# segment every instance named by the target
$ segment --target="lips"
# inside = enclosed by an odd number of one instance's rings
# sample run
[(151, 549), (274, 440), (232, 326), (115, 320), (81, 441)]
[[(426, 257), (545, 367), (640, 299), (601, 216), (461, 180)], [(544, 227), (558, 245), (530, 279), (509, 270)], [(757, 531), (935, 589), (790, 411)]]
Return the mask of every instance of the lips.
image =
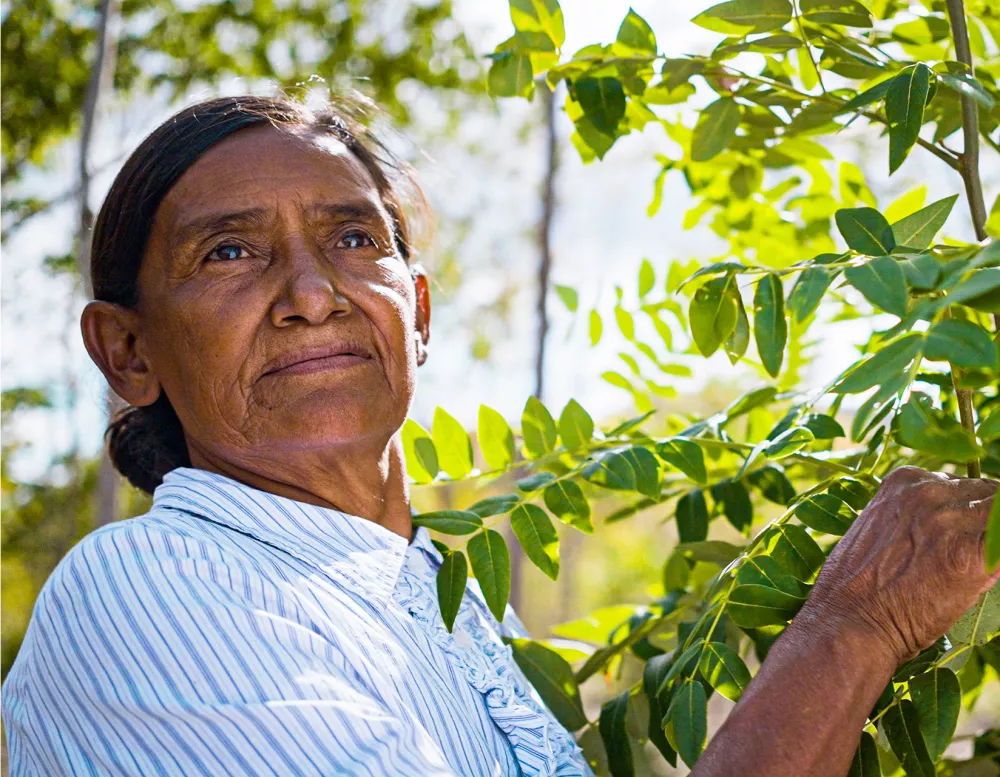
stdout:
[(321, 371), (346, 368), (365, 363), (373, 358), (371, 351), (363, 344), (352, 342), (346, 342), (338, 344), (286, 352), (266, 366), (263, 376), (305, 374)]

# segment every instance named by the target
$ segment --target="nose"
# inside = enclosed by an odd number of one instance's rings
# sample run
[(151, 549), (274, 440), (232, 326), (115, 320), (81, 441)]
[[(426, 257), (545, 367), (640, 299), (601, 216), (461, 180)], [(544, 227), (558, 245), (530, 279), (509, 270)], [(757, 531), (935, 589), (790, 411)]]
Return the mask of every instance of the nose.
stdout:
[(319, 248), (309, 238), (299, 237), (287, 240), (274, 248), (280, 252), (278, 266), (282, 268), (284, 279), (281, 293), (272, 306), (271, 313), (272, 323), (277, 327), (285, 327), (295, 323), (322, 324), (331, 316), (343, 316), (351, 312), (352, 304), (339, 290), (340, 280), (337, 276), (337, 270)]

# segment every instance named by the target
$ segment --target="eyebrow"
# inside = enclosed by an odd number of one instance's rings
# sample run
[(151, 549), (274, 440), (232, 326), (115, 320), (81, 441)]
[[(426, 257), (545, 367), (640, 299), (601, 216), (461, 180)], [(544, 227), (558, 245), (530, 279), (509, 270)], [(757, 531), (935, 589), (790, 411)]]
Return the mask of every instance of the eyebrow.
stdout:
[[(272, 219), (273, 209), (257, 207), (233, 212), (225, 212), (204, 216), (185, 223), (175, 230), (172, 242), (174, 247), (185, 245), (204, 235), (246, 226), (259, 227), (267, 224)], [(348, 220), (353, 219), (381, 224), (391, 231), (391, 224), (386, 214), (372, 202), (362, 201), (342, 203), (327, 203), (309, 206), (306, 211), (313, 216), (319, 216), (332, 220)]]

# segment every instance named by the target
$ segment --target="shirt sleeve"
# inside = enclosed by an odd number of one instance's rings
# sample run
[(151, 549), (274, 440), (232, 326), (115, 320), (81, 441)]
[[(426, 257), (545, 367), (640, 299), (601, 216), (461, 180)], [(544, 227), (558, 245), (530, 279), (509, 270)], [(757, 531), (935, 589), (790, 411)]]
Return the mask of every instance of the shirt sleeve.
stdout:
[(45, 773), (136, 776), (215, 775), (281, 777), (379, 777), (404, 774), (414, 777), (455, 777), (438, 745), (418, 722), (403, 720), (378, 699), (351, 670), (350, 656), (270, 602), (259, 581), (236, 567), (197, 558), (164, 558), (148, 529), (110, 527), (78, 545), (56, 571), (40, 597), (33, 616), (24, 693), (31, 696), (37, 716), (22, 725), (32, 726), (33, 760), (45, 762)]

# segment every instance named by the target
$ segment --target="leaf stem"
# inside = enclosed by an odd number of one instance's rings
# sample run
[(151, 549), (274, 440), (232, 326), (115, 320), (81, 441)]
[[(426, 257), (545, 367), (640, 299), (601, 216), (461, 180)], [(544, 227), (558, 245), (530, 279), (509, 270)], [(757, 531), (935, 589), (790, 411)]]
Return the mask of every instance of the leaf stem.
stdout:
[[(986, 212), (979, 170), (979, 133), (978, 108), (974, 99), (963, 92), (960, 96), (964, 144), (963, 151), (959, 156), (959, 171), (963, 179), (976, 237), (981, 241), (988, 237), (985, 228)], [(963, 0), (946, 0), (947, 11), (958, 61), (967, 66), (970, 77), (975, 77)]]
[(792, 7), (796, 25), (803, 42), (807, 55), (817, 76), (817, 80), (823, 94), (827, 93), (820, 70), (812, 52), (809, 41), (802, 24), (801, 14), (799, 9), (797, 0), (794, 0)]

